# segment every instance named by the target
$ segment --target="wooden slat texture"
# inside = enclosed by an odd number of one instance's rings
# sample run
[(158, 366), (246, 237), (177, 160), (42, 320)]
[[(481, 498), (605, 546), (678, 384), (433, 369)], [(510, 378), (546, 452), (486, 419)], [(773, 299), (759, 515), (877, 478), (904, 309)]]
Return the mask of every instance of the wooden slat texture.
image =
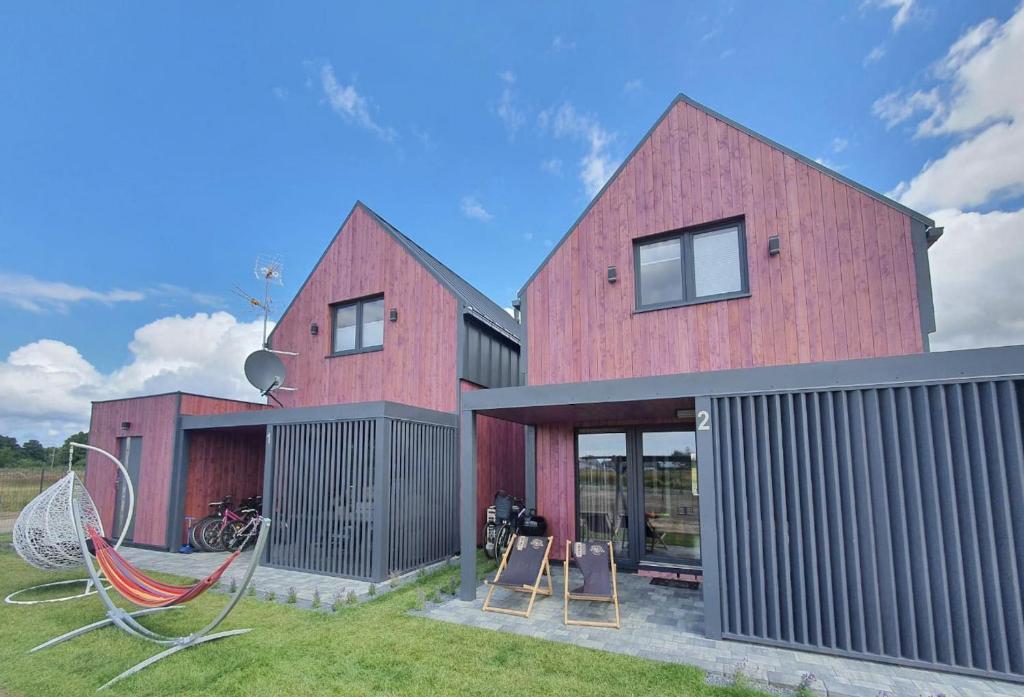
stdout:
[[(652, 133), (527, 288), (528, 385), (558, 383), (914, 353), (923, 350), (909, 218), (895, 209), (681, 101)], [(751, 297), (652, 312), (634, 313), (633, 239), (735, 216), (745, 216)], [(781, 255), (768, 257), (766, 241), (774, 234), (781, 238)], [(617, 266), (619, 281), (610, 285), (604, 278), (607, 266)]]
[[(309, 406), (384, 400), (449, 412), (456, 412), (456, 336), (457, 304), (453, 295), (399, 244), (362, 208), (358, 206), (333, 242), (286, 314), (280, 319), (272, 341), (275, 349), (299, 352), (298, 356), (283, 358), (288, 371), (288, 384), (297, 390), (276, 393), (286, 407)], [(385, 321), (384, 350), (330, 358), (332, 325), (329, 304), (380, 293), (384, 293), (386, 309), (398, 309), (398, 322)], [(318, 323), (319, 335), (311, 336), (310, 324)]]

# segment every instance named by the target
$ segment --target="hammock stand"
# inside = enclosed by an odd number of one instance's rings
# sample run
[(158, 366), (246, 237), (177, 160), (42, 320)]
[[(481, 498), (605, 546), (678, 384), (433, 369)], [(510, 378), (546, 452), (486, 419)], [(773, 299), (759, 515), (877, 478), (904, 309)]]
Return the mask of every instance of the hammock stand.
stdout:
[[(102, 690), (177, 652), (206, 642), (249, 632), (252, 628), (238, 629), (211, 633), (228, 615), (241, 599), (252, 578), (269, 536), (270, 518), (263, 519), (249, 566), (233, 597), (214, 619), (206, 626), (190, 635), (175, 637), (163, 635), (148, 629), (137, 621), (136, 617), (173, 608), (196, 597), (212, 585), (227, 566), (227, 562), (208, 578), (189, 587), (180, 587), (159, 584), (164, 589), (156, 592), (164, 594), (164, 600), (158, 604), (156, 599), (144, 610), (129, 613), (116, 605), (105, 587), (100, 583), (99, 574), (88, 550), (87, 533), (82, 523), (80, 504), (74, 500), (72, 506), (76, 531), (86, 568), (99, 596), (107, 610), (107, 618), (68, 632), (33, 648), (30, 653), (50, 647), (99, 628), (113, 624), (128, 634), (164, 647), (164, 650), (128, 669), (101, 686), (97, 691)], [(97, 556), (106, 555), (100, 566), (119, 565), (125, 577), (112, 582), (119, 592), (126, 583), (156, 591), (149, 583), (159, 583), (148, 578), (117, 555), (109, 545), (104, 549), (97, 545)], [(228, 563), (237, 556), (233, 554)]]
[[(131, 479), (124, 465), (113, 455), (95, 446), (71, 442), (69, 447), (68, 472), (62, 479), (49, 487), (30, 502), (20, 514), (15, 524), (14, 542), (16, 551), (28, 564), (45, 571), (50, 571), (74, 568), (83, 564), (72, 523), (72, 501), (80, 500), (86, 504), (86, 514), (102, 535), (103, 529), (95, 505), (81, 480), (71, 469), (74, 447), (94, 451), (106, 457), (116, 465), (126, 485), (128, 496), (128, 510), (122, 530), (114, 546), (115, 550), (120, 548), (134, 517), (135, 494)], [(13, 592), (4, 599), (5, 603), (15, 605), (32, 605), (62, 602), (96, 594), (93, 578), (65, 580), (38, 585)], [(61, 597), (32, 600), (19, 600), (18, 595), (38, 590), (82, 583), (86, 585), (82, 592)]]

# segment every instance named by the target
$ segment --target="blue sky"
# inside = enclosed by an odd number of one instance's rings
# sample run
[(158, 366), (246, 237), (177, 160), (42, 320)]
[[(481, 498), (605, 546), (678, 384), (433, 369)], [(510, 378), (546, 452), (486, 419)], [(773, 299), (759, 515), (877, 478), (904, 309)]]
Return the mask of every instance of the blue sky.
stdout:
[[(256, 253), (277, 253), (285, 262), (285, 287), (277, 291), (282, 308), (298, 288), (356, 199), (361, 199), (504, 306), (581, 211), (595, 189), (635, 145), (677, 93), (683, 92), (742, 123), (881, 192), (909, 181), (969, 135), (948, 130), (914, 138), (914, 126), (934, 104), (913, 96), (937, 80), (931, 69), (969, 29), (984, 21), (1007, 22), (1017, 6), (1009, 2), (965, 3), (936, 0), (880, 0), (863, 3), (520, 3), (501, 9), (490, 4), (366, 5), (253, 3), (79, 4), (75, 6), (5, 5), (0, 11), (0, 279), (1, 357), (44, 338), (72, 347), (103, 377), (132, 363), (135, 330), (162, 318), (225, 310), (247, 323), (252, 318), (230, 288), (253, 283), (251, 268)], [(982, 214), (1016, 202), (1017, 187), (971, 205)], [(572, 116), (564, 129), (551, 125), (558, 112)]]

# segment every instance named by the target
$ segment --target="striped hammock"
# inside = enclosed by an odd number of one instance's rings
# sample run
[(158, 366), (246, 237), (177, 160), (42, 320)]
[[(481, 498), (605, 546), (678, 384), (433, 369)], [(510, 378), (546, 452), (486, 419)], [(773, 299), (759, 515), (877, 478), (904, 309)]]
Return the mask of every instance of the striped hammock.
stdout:
[(123, 558), (96, 529), (89, 527), (87, 533), (94, 547), (96, 560), (108, 582), (126, 599), (139, 606), (152, 608), (173, 606), (187, 602), (197, 597), (215, 584), (234, 560), (238, 557), (241, 551), (235, 551), (208, 577), (192, 585), (182, 586), (163, 583), (149, 577)]

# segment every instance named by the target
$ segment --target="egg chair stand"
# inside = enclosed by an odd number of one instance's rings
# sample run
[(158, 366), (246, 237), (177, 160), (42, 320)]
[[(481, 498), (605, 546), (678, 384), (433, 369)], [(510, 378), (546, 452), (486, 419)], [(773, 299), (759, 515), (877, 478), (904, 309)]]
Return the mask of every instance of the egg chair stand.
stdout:
[[(112, 624), (128, 634), (164, 647), (163, 651), (128, 669), (98, 688), (102, 690), (179, 651), (211, 641), (250, 632), (252, 628), (238, 629), (212, 633), (238, 604), (252, 579), (269, 537), (270, 518), (263, 519), (249, 565), (242, 580), (233, 596), (220, 612), (209, 624), (192, 634), (176, 637), (163, 635), (145, 627), (135, 618), (151, 613), (180, 607), (180, 603), (193, 599), (213, 585), (237, 554), (233, 554), (214, 574), (191, 586), (173, 586), (154, 581), (140, 572), (122, 558), (93, 531), (86, 530), (82, 524), (79, 504), (74, 502), (73, 507), (77, 536), (84, 556), (86, 568), (100, 598), (107, 610), (105, 619), (77, 629), (50, 640), (34, 648), (32, 652), (47, 648), (92, 631)], [(100, 583), (99, 573), (88, 547), (90, 540), (94, 546), (99, 564), (106, 571), (107, 579), (118, 592), (136, 604), (150, 605), (145, 609), (134, 612), (128, 612), (116, 605), (105, 586)]]
[[(102, 525), (95, 506), (86, 488), (71, 467), (74, 449), (79, 448), (99, 453), (114, 463), (127, 486), (128, 508), (125, 523), (114, 545), (114, 549), (120, 549), (134, 515), (135, 501), (134, 487), (126, 469), (119, 459), (106, 451), (88, 444), (71, 443), (69, 448), (68, 471), (66, 475), (30, 502), (19, 516), (14, 529), (14, 542), (17, 553), (32, 566), (47, 571), (75, 568), (81, 564), (80, 551), (73, 531), (71, 503), (77, 500), (86, 505), (85, 518), (102, 532)], [(4, 602), (13, 605), (33, 605), (61, 602), (86, 597), (96, 593), (93, 578), (56, 581), (18, 590), (5, 597)], [(80, 593), (53, 598), (23, 600), (18, 597), (24, 593), (84, 583), (84, 590)]]

